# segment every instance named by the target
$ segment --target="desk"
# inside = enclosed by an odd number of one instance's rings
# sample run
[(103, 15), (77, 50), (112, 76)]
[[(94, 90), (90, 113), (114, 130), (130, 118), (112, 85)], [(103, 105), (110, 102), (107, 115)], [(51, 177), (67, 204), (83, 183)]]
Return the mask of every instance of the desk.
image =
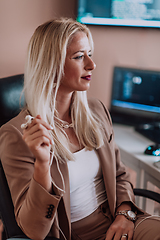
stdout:
[(114, 131), (115, 137), (115, 141), (120, 150), (122, 162), (127, 166), (137, 172), (136, 187), (139, 188), (143, 188), (147, 189), (148, 187), (147, 183), (150, 182), (154, 185), (160, 188), (160, 168), (155, 167), (153, 164), (156, 161), (160, 160), (160, 157), (148, 155), (144, 154), (144, 150), (150, 145), (154, 144), (154, 143), (140, 134), (134, 130), (134, 127), (127, 126), (118, 124), (113, 124)]

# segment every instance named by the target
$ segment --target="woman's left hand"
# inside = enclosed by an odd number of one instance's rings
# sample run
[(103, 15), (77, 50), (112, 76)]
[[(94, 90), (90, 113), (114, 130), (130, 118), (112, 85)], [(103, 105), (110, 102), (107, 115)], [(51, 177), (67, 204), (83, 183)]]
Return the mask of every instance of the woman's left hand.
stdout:
[(134, 223), (126, 218), (126, 217), (122, 215), (118, 215), (115, 219), (114, 221), (109, 228), (106, 234), (106, 236), (105, 240), (132, 240), (134, 229)]

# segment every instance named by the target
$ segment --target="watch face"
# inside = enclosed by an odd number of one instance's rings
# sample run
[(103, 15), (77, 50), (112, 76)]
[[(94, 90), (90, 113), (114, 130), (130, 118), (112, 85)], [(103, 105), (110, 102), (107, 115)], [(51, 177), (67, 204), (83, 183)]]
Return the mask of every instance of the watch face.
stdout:
[(129, 217), (133, 219), (136, 218), (136, 214), (134, 212), (130, 211), (127, 212)]

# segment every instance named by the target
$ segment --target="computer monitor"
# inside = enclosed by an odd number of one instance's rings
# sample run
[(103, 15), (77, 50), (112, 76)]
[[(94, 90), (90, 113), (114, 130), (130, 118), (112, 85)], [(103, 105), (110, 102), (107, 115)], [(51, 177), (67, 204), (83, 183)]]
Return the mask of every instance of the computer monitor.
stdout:
[(77, 21), (81, 22), (81, 23), (98, 25), (121, 26), (144, 27), (160, 28), (160, 0), (78, 0), (77, 9)]
[(156, 71), (137, 69), (121, 67), (115, 67), (113, 71), (112, 93), (110, 110), (114, 121), (131, 124), (141, 123), (145, 122), (160, 121), (160, 72)]

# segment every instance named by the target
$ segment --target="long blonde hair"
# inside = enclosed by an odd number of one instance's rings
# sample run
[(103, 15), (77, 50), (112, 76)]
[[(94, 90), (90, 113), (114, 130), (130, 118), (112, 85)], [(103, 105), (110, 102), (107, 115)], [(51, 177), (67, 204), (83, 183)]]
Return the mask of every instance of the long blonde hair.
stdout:
[[(67, 49), (68, 46), (74, 34), (79, 31), (83, 31), (88, 38), (92, 50), (93, 48), (93, 42), (91, 34), (89, 30), (85, 25), (81, 24), (74, 20), (62, 18), (60, 19), (49, 21), (39, 26), (35, 31), (29, 43), (24, 78), (24, 88), (26, 104), (28, 109), (33, 116), (41, 115), (42, 119), (48, 123), (54, 128), (52, 132), (54, 143), (54, 156), (60, 161), (65, 161), (73, 159), (73, 155), (70, 151), (66, 140), (66, 136), (63, 130), (56, 126), (54, 118), (59, 116), (56, 110), (56, 96), (64, 71), (64, 67)], [(74, 126), (75, 132), (80, 143), (85, 147), (89, 149), (98, 148), (103, 144), (102, 133), (100, 126), (100, 120), (91, 111), (88, 105), (87, 96), (86, 91), (82, 92), (74, 92), (72, 101), (71, 112), (71, 116)]]

